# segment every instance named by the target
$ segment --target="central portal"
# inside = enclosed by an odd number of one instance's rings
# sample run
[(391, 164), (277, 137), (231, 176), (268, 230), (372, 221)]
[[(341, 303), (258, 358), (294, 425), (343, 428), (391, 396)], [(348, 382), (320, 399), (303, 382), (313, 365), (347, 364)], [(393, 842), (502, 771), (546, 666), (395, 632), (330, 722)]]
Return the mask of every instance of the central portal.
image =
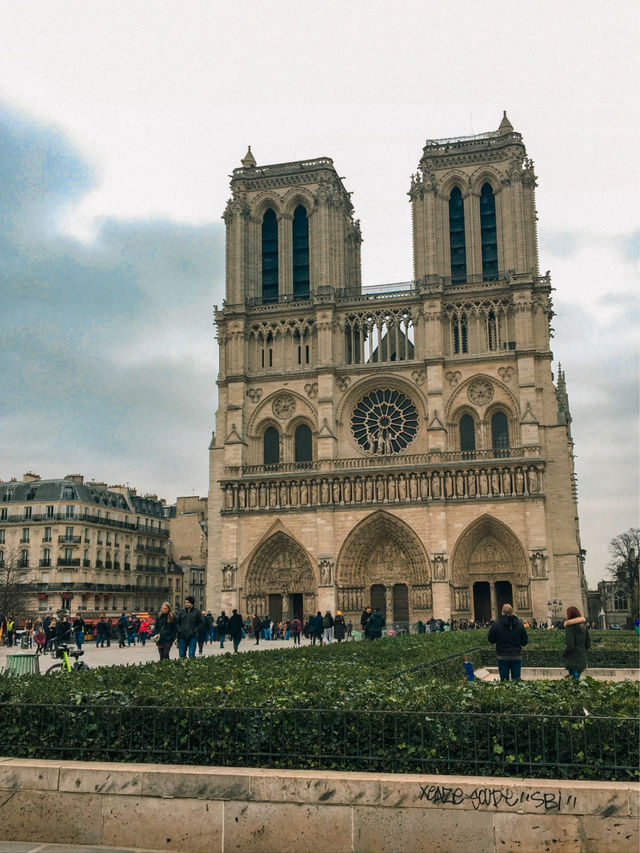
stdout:
[(353, 530), (343, 546), (338, 561), (336, 580), (338, 589), (338, 608), (352, 621), (358, 620), (363, 607), (378, 608), (385, 617), (388, 627), (408, 629), (411, 623), (427, 619), (432, 606), (430, 576), (428, 561), (420, 540), (409, 526), (388, 512), (380, 511), (370, 516)]

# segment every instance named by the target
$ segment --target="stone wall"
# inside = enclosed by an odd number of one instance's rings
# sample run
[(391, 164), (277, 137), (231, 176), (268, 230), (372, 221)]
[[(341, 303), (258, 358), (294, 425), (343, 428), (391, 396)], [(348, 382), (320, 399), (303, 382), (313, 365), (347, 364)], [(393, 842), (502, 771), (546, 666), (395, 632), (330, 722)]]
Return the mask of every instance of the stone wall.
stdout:
[(638, 850), (638, 808), (640, 785), (618, 783), (352, 773), (71, 762), (0, 758), (0, 837), (5, 840), (136, 847), (149, 851), (183, 851), (187, 853), (273, 853), (284, 850), (308, 853), (405, 853), (428, 850), (433, 853), (469, 850), (480, 853), (539, 851), (583, 851), (625, 853)]

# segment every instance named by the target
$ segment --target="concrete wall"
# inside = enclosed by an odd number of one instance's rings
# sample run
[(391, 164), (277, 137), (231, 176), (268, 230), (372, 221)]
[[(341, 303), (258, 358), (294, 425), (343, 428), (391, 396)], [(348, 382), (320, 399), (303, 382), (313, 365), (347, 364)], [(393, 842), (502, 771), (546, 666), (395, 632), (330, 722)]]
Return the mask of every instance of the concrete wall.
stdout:
[(187, 853), (273, 853), (289, 849), (301, 853), (449, 853), (463, 849), (481, 853), (541, 851), (583, 851), (621, 853), (638, 850), (638, 808), (640, 785), (617, 783), (353, 773), (71, 762), (0, 758), (0, 838), (8, 840), (139, 847), (147, 851), (183, 851)]

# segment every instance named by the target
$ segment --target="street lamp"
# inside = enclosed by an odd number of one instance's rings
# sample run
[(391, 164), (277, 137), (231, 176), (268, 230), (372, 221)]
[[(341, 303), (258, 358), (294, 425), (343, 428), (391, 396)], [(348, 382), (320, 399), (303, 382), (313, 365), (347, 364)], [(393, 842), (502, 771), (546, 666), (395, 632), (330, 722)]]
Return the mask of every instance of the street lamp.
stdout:
[(557, 619), (557, 615), (562, 609), (562, 600), (547, 601), (547, 605), (550, 616), (552, 613), (552, 625)]

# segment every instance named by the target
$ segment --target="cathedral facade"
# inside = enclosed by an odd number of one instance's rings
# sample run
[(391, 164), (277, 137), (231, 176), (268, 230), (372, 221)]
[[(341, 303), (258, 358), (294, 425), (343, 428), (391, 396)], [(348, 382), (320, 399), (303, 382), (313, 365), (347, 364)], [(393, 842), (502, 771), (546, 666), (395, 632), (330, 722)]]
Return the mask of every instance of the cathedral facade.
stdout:
[(339, 609), (356, 624), (365, 605), (380, 606), (389, 624), (406, 627), (431, 618), (488, 619), (510, 601), (522, 617), (546, 622), (550, 599), (584, 605), (584, 586), (568, 403), (562, 371), (554, 385), (550, 351), (551, 283), (538, 269), (534, 170), (521, 138), (505, 116), (498, 130), (473, 137), (428, 140), (408, 192), (412, 208), (414, 280), (405, 284), (362, 288), (360, 272), (360, 229), (348, 194), (329, 157), (259, 167), (250, 150), (232, 176), (230, 199), (226, 208), (226, 288), (224, 305), (215, 311), (219, 348), (219, 406), (210, 451), (208, 607), (281, 618)]

